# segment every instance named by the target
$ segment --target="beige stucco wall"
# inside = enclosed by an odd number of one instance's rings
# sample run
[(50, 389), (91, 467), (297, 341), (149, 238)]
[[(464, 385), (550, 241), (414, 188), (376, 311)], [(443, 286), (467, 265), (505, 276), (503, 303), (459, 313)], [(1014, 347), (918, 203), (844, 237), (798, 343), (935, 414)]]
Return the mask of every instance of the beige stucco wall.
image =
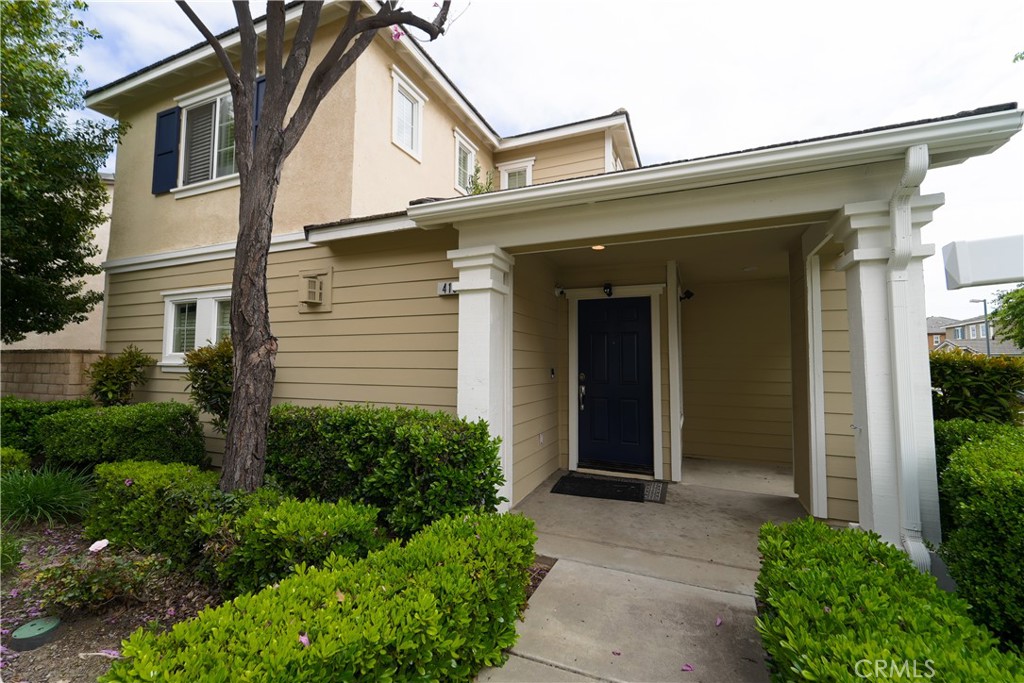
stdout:
[[(495, 155), (494, 164), (502, 163), (536, 156), (532, 173), (533, 184), (538, 184), (579, 177), (605, 173), (605, 135), (603, 131), (563, 139), (543, 144), (526, 146), (501, 152)], [(495, 189), (500, 184), (495, 177)]]
[[(455, 128), (459, 130), (477, 149), (477, 162), (481, 168), (481, 181), (493, 167), (490, 149), (443, 101), (399, 54), (398, 45), (381, 35), (358, 60), (355, 97), (356, 109), (352, 216), (365, 216), (405, 209), (411, 200), (427, 197), (448, 198), (464, 194), (456, 187)], [(392, 142), (392, 125), (393, 65), (429, 99), (423, 108), (422, 152), (419, 161)]]
[(822, 319), (822, 350), (823, 348), (827, 494), (828, 515), (831, 520), (858, 521), (857, 487), (854, 436), (852, 428), (853, 414), (849, 329), (845, 273), (835, 270), (836, 257), (821, 259)]
[[(120, 112), (120, 119), (132, 124), (117, 150), (118, 197), (114, 205), (109, 257), (115, 259), (233, 241), (237, 232), (239, 191), (237, 186), (179, 199), (172, 193), (153, 195), (151, 191), (156, 114), (176, 105), (174, 98), (224, 80), (222, 72), (212, 69), (204, 76), (195, 78), (178, 87), (168, 86), (161, 98), (141, 100)], [(358, 62), (324, 99), (296, 149), (285, 163), (274, 216), (274, 234), (300, 232), (304, 225), (332, 221), (349, 216), (352, 185), (354, 95)], [(329, 27), (322, 29), (313, 45), (311, 61), (315, 62), (328, 48)]]
[(789, 281), (775, 279), (732, 283), (706, 283), (693, 287), (696, 296), (682, 304), (683, 401), (684, 407), (683, 454), (687, 457), (790, 464), (792, 460), (792, 429), (793, 419), (789, 311)]
[[(273, 333), (280, 339), (274, 401), (303, 404), (364, 403), (414, 406), (455, 412), (456, 396), (458, 297), (438, 297), (436, 282), (458, 279), (445, 253), (458, 244), (454, 230), (429, 232), (415, 231), (349, 240), (337, 245), (272, 253), (268, 269), (268, 287)], [(109, 276), (107, 352), (119, 352), (127, 343), (135, 343), (159, 360), (161, 356), (164, 307), (161, 292), (180, 288), (225, 285), (231, 281), (231, 260), (221, 260), (189, 265), (115, 274)], [(332, 268), (331, 311), (323, 313), (300, 313), (298, 303), (298, 272), (327, 266)], [(188, 401), (183, 375), (160, 367), (149, 369), (149, 382), (135, 394), (138, 401)], [(220, 450), (215, 438), (208, 443), (213, 452)]]
[(565, 298), (555, 297), (555, 268), (543, 254), (517, 258), (514, 272), (513, 325), (513, 504), (517, 503), (558, 468), (567, 466), (560, 457), (560, 396), (566, 393), (567, 379), (564, 369), (566, 344), (565, 327), (558, 323), (567, 313)]

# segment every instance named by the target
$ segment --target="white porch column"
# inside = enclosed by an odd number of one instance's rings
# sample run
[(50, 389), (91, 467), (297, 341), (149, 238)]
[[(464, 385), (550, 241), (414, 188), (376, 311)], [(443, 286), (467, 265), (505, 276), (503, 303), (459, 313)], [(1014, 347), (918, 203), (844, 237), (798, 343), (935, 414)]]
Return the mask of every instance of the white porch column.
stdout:
[[(943, 195), (920, 196), (917, 189), (924, 170), (915, 179), (910, 171), (912, 164), (921, 165), (921, 149), (908, 151), (908, 172), (891, 199), (844, 206), (832, 227), (846, 249), (836, 268), (846, 271), (850, 334), (855, 443), (857, 460), (859, 516), (861, 525), (879, 533), (886, 540), (908, 550), (920, 569), (927, 570), (928, 558), (920, 539), (939, 543), (940, 537), (928, 352), (920, 340), (925, 338), (925, 302), (922, 260), (935, 252), (933, 245), (921, 244), (920, 228), (931, 220), (932, 212), (943, 204)], [(922, 163), (927, 167), (927, 150)]]
[[(500, 490), (500, 495), (512, 501), (512, 379), (511, 318), (512, 302), (511, 267), (515, 259), (498, 247), (492, 245), (449, 251), (448, 257), (459, 272), (459, 280), (456, 284), (459, 300), (457, 392), (457, 411), (460, 416), (472, 420), (485, 419), (488, 423), (491, 435), (501, 439), (499, 455), (505, 482)], [(511, 502), (503, 504), (500, 509), (508, 510)]]

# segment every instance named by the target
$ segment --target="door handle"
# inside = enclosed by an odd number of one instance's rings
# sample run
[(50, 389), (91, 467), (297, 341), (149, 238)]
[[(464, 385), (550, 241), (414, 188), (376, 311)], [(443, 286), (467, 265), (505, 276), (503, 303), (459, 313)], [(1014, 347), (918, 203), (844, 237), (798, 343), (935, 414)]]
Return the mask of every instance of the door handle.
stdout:
[(585, 394), (586, 396), (585, 381), (586, 377), (585, 373), (580, 373), (579, 376), (578, 395), (579, 405), (579, 411), (583, 412), (585, 408)]

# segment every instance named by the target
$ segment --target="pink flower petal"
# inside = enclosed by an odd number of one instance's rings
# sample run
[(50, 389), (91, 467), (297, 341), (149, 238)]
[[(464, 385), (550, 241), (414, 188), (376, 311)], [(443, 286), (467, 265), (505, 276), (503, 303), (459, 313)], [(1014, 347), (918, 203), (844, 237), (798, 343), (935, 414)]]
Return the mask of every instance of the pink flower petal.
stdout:
[(695, 666), (689, 663), (686, 663), (682, 666), (681, 671), (686, 672), (691, 672), (695, 670)]
[(298, 639), (304, 647), (309, 647), (310, 643), (309, 636), (305, 633), (299, 633)]
[(719, 627), (723, 624), (723, 620), (720, 616), (716, 618), (715, 627)]

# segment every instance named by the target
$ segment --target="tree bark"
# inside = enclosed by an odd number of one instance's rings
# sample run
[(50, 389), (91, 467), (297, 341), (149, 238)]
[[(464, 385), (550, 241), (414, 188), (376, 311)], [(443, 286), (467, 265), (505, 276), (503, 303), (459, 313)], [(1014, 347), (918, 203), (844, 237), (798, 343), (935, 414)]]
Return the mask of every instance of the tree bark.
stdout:
[(225, 492), (237, 490), (253, 491), (262, 484), (265, 470), (268, 422), (276, 372), (277, 338), (271, 333), (266, 278), (275, 203), (284, 161), (298, 143), (324, 97), (372, 41), (376, 31), (398, 23), (420, 29), (432, 40), (442, 34), (451, 0), (443, 1), (432, 23), (400, 8), (394, 0), (385, 0), (377, 13), (360, 19), (358, 2), (350, 5), (352, 11), (327, 54), (316, 67), (289, 122), (285, 124), (286, 114), (308, 61), (322, 6), (314, 2), (305, 3), (288, 57), (281, 65), (285, 36), (285, 5), (281, 2), (267, 2), (266, 45), (266, 86), (256, 132), (254, 136), (257, 64), (259, 42), (246, 1), (234, 1), (241, 44), (241, 63), (238, 72), (224, 47), (184, 0), (178, 0), (179, 6), (210, 44), (230, 81), (235, 119), (235, 151), (240, 183), (239, 225), (232, 284), (231, 319), (234, 375), (220, 487)]

